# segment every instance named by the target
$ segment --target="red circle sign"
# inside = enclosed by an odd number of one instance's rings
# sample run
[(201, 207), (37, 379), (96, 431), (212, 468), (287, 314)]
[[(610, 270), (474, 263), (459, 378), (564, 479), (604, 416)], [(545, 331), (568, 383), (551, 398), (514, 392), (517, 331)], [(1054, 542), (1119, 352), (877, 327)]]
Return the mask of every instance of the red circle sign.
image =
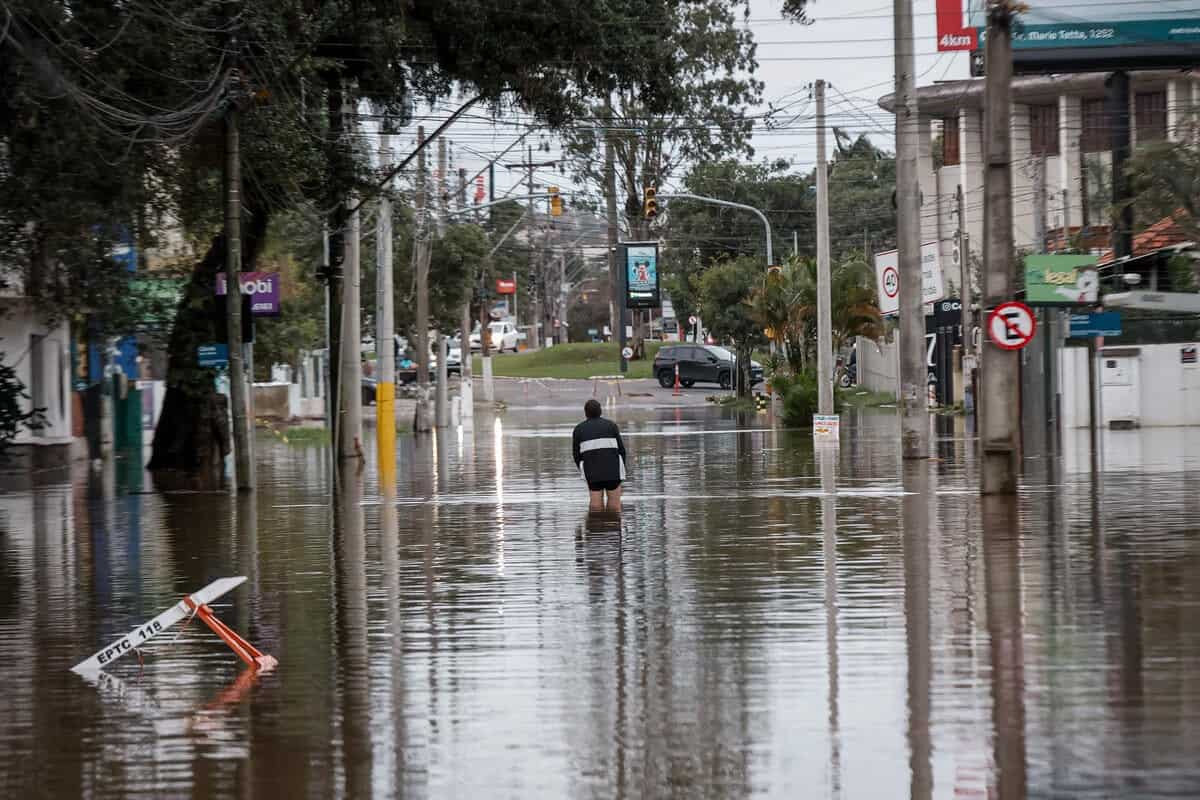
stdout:
[(988, 314), (987, 327), (989, 336), (994, 344), (1002, 349), (1012, 351), (1019, 350), (1026, 346), (1032, 339), (1036, 330), (1036, 320), (1032, 310), (1022, 302), (1010, 301), (997, 306)]
[(898, 293), (899, 279), (897, 269), (889, 266), (883, 270), (883, 287), (886, 295), (890, 298), (896, 297)]

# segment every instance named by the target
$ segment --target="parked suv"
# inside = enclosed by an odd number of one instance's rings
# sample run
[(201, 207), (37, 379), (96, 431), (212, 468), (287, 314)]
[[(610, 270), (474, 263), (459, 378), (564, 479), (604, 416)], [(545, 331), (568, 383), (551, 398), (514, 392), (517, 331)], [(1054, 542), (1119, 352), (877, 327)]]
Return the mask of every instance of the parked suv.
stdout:
[[(520, 333), (512, 322), (507, 320), (494, 321), (489, 324), (490, 334), (490, 347), (501, 353), (508, 351), (517, 352)], [(475, 330), (469, 335), (469, 347), (474, 352), (482, 350), (480, 330), (477, 324)]]
[[(724, 348), (712, 345), (679, 344), (660, 347), (654, 362), (653, 371), (661, 386), (667, 389), (674, 386), (676, 364), (679, 369), (679, 376), (682, 386), (689, 388), (698, 383), (716, 383), (726, 390), (733, 387), (735, 356)], [(752, 360), (750, 374), (751, 386), (764, 380), (762, 366)]]

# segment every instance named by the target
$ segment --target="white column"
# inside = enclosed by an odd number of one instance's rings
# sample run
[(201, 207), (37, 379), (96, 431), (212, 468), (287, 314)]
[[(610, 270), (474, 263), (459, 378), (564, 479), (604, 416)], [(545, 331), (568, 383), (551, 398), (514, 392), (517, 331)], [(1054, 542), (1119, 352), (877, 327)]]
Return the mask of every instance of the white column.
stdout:
[(927, 117), (921, 117), (918, 123), (918, 178), (922, 196), (921, 213), (921, 243), (938, 240), (938, 216), (940, 212), (937, 201), (938, 193), (937, 178), (932, 155), (932, 120)]
[[(1050, 208), (1057, 208), (1060, 214), (1071, 227), (1082, 226), (1081, 163), (1082, 105), (1079, 97), (1062, 95), (1058, 98), (1059, 112), (1059, 152), (1060, 187), (1067, 191), (1067, 201), (1064, 209), (1061, 193), (1055, 202), (1050, 203)], [(1063, 233), (1069, 237), (1069, 230)]]
[(960, 137), (960, 182), (964, 190), (965, 225), (969, 241), (970, 252), (981, 253), (983, 241), (983, 200), (984, 164), (982, 148), (982, 122), (981, 111), (974, 109), (963, 109), (959, 115)]
[(1010, 128), (1012, 155), (1012, 208), (1013, 242), (1017, 248), (1027, 248), (1033, 246), (1036, 241), (1034, 211), (1035, 205), (1033, 195), (1036, 184), (1036, 171), (1038, 167), (1032, 155), (1031, 145), (1030, 110), (1028, 105), (1013, 103)]

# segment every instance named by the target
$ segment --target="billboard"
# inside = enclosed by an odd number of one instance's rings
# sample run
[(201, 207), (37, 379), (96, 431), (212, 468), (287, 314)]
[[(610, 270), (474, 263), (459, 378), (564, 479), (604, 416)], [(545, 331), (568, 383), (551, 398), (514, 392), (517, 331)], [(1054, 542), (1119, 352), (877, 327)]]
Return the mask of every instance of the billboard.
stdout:
[[(875, 254), (875, 265), (877, 277), (878, 303), (881, 314), (885, 316), (898, 314), (899, 305), (899, 289), (898, 250), (892, 250)], [(944, 294), (943, 272), (940, 264), (939, 247), (938, 242), (930, 242), (922, 245), (921, 254), (923, 293), (922, 302), (926, 304), (932, 303), (943, 298)]]
[[(242, 295), (249, 295), (251, 299), (251, 313), (256, 316), (275, 316), (280, 314), (280, 275), (275, 272), (241, 272), (240, 277)], [(218, 272), (216, 282), (216, 294), (223, 297), (226, 293), (226, 280), (224, 272)]]
[(1029, 305), (1062, 305), (1095, 304), (1098, 298), (1099, 280), (1095, 266), (1097, 262), (1096, 256), (1064, 254), (1030, 255), (1025, 258), (1025, 302)]
[[(1158, 0), (1141, 3), (1082, 3), (1078, 0), (1032, 0), (1025, 12), (1017, 16), (1013, 29), (1013, 51), (1014, 73), (1026, 73), (1190, 66), (1200, 61), (1200, 8), (1194, 0)], [(968, 22), (978, 29), (979, 49), (984, 47), (986, 28), (986, 0), (969, 0)]]
[(632, 242), (623, 244), (625, 252), (625, 291), (627, 308), (656, 308), (661, 305), (659, 279), (657, 264), (658, 256), (658, 242)]

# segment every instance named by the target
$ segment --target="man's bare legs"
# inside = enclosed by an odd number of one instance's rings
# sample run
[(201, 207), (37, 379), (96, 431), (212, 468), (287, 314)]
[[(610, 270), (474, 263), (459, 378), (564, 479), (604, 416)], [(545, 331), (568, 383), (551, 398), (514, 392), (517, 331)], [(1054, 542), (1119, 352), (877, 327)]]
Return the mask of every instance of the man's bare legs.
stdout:
[(601, 512), (605, 510), (604, 493), (602, 490), (597, 490), (593, 491), (589, 491), (589, 512)]
[(618, 513), (622, 512), (622, 503), (621, 498), (622, 494), (622, 490), (620, 486), (607, 492), (607, 510), (611, 512)]

